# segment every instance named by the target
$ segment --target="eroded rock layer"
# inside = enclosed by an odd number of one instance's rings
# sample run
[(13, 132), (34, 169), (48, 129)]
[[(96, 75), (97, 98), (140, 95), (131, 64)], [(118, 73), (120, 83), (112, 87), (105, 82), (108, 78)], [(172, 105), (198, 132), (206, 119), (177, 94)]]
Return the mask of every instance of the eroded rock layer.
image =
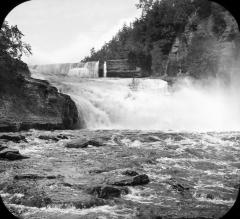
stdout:
[(58, 92), (57, 88), (50, 85), (47, 81), (31, 78), (26, 64), (20, 61), (11, 58), (5, 55), (1, 55), (0, 58), (0, 125), (0, 131), (13, 131), (26, 130), (31, 128), (42, 129), (74, 129), (83, 126), (79, 121), (77, 108), (69, 96)]

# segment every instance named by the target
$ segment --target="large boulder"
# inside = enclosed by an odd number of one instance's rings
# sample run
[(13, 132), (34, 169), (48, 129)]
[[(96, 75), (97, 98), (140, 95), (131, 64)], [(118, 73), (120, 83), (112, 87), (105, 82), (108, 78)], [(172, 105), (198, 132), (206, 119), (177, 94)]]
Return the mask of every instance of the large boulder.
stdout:
[(26, 156), (24, 156), (20, 154), (18, 150), (6, 148), (0, 151), (0, 159), (4, 159), (13, 161), (14, 160), (19, 160), (29, 158)]

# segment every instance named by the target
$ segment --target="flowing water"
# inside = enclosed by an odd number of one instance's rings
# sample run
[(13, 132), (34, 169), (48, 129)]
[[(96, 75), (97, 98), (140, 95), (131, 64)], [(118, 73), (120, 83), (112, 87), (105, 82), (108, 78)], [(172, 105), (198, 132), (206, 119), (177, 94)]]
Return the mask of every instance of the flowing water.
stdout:
[[(39, 131), (33, 130), (17, 133), (25, 136), (26, 142), (15, 143), (2, 140), (1, 145), (18, 149), (21, 154), (31, 157), (24, 160), (11, 162), (0, 160), (0, 191), (5, 203), (12, 212), (25, 218), (155, 218), (159, 216), (166, 218), (195, 218), (199, 217), (212, 218), (220, 218), (231, 208), (237, 196), (239, 186), (240, 150), (240, 133), (239, 108), (234, 96), (230, 91), (224, 92), (216, 86), (203, 90), (201, 86), (194, 85), (189, 80), (183, 81), (174, 87), (169, 87), (166, 82), (159, 79), (130, 79), (62, 77), (39, 75), (52, 82), (61, 92), (69, 94), (78, 106), (79, 115), (85, 124), (85, 129), (72, 131), (68, 130), (60, 131)], [(97, 194), (89, 194), (88, 189), (97, 186), (107, 186), (110, 182), (122, 177), (125, 170), (133, 170), (140, 174), (146, 174), (151, 182), (143, 185), (115, 186), (121, 190), (121, 197), (99, 198)], [(84, 148), (69, 148), (65, 145), (72, 140), (87, 138), (102, 142), (100, 148), (90, 144)], [(18, 178), (22, 174), (31, 174), (32, 178)]]
[(230, 89), (221, 89), (220, 85), (216, 84), (214, 86), (202, 88), (202, 86), (193, 84), (194, 83), (187, 79), (182, 80), (174, 87), (169, 87), (167, 83), (160, 79), (151, 79), (147, 78), (137, 79), (103, 78), (76, 78), (67, 77), (60, 79), (53, 78), (49, 80), (58, 87), (63, 92), (69, 94), (76, 103), (78, 107), (80, 116), (85, 122), (87, 128), (92, 129), (126, 129), (153, 130), (196, 131), (236, 131), (240, 130), (240, 106), (237, 95), (233, 95), (237, 92)]

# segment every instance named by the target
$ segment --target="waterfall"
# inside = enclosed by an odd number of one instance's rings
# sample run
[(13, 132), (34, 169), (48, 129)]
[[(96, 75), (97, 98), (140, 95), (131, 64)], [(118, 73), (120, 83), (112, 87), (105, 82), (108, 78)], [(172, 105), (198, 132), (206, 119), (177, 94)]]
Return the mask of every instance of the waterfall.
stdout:
[(231, 94), (224, 91), (220, 91), (216, 87), (209, 89), (196, 86), (187, 80), (179, 84), (174, 88), (169, 88), (167, 82), (160, 79), (137, 79), (137, 82), (132, 79), (107, 78), (89, 79), (84, 78), (77, 81), (68, 81), (64, 82), (65, 87), (71, 88), (66, 91), (78, 105), (79, 113), (89, 129), (129, 129), (152, 130), (206, 131), (240, 130), (240, 108), (235, 100), (231, 99)]
[(68, 73), (68, 76), (75, 76), (83, 78), (95, 78), (99, 77), (98, 73), (99, 69), (99, 61), (91, 61), (93, 62), (79, 63), (79, 65), (75, 67), (70, 69)]
[(74, 63), (63, 63), (57, 64), (37, 65), (30, 65), (29, 68), (32, 73), (40, 79), (45, 76), (52, 76), (56, 75), (69, 76), (79, 77), (96, 78), (100, 76), (98, 75), (99, 69), (99, 61), (91, 61), (93, 62), (89, 62), (83, 63), (84, 62)]
[(36, 71), (32, 71), (34, 77), (41, 77), (49, 81), (64, 93), (68, 94), (75, 102), (78, 108), (80, 118), (84, 121), (87, 129), (134, 129), (147, 130), (212, 131), (236, 131), (240, 130), (240, 104), (238, 100), (239, 86), (234, 89), (225, 89), (222, 85), (217, 83), (207, 86), (199, 84), (188, 79), (183, 79), (175, 83), (173, 87), (169, 87), (167, 83), (161, 79), (139, 78), (135, 79), (127, 78), (96, 78), (96, 69), (97, 63), (83, 63), (72, 66), (71, 74), (62, 77), (58, 75), (50, 76), (36, 73)]
[(107, 77), (107, 65), (105, 60), (103, 67), (103, 77)]

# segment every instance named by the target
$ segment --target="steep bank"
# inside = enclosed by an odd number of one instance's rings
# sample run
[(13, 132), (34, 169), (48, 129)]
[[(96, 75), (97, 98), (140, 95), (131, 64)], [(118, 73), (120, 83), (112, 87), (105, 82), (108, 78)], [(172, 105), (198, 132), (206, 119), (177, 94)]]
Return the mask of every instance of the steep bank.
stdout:
[[(230, 13), (215, 3), (211, 3), (211, 10), (208, 16), (203, 18), (197, 12), (190, 14), (192, 15), (188, 18), (188, 22), (183, 31), (178, 34), (173, 43), (170, 51), (166, 59), (161, 61), (164, 66), (165, 72), (161, 72), (162, 75), (172, 76), (176, 76), (182, 73), (188, 74), (196, 78), (217, 77), (229, 80), (239, 66), (238, 62), (239, 60), (239, 41), (240, 37), (238, 26), (234, 18)], [(153, 67), (157, 70), (157, 65)]]
[(31, 128), (42, 129), (74, 129), (83, 126), (79, 121), (77, 109), (74, 103), (68, 95), (59, 93), (57, 89), (49, 84), (47, 81), (30, 78), (30, 73), (26, 64), (20, 61), (12, 59), (6, 55), (1, 55), (0, 60), (0, 131), (13, 131), (26, 130)]

